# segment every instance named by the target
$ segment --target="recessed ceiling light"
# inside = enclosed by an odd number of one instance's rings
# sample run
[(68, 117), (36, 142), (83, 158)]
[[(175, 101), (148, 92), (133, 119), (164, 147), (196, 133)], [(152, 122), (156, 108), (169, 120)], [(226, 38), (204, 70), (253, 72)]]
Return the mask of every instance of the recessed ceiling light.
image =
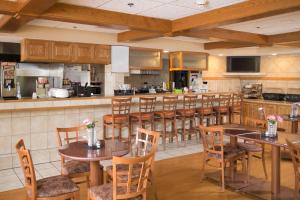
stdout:
[(132, 2), (128, 2), (128, 4), (126, 4), (130, 7), (133, 7), (135, 4)]
[(75, 29), (79, 28), (76, 26), (71, 27), (74, 29)]
[(218, 56), (225, 56), (222, 54), (218, 54)]
[(279, 55), (277, 53), (273, 53), (270, 55), (274, 56)]
[(207, 0), (195, 0), (195, 3), (199, 6), (204, 6), (208, 5), (209, 1)]
[(163, 53), (169, 53), (169, 50), (163, 50)]
[(262, 27), (258, 26), (255, 28), (259, 29)]

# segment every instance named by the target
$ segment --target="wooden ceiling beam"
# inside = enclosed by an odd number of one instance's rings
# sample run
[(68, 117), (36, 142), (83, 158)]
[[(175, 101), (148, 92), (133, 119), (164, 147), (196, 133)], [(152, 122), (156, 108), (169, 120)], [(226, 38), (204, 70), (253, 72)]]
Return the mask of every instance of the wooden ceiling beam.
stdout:
[(140, 30), (152, 32), (171, 32), (171, 21), (167, 20), (149, 17), (142, 16), (111, 11), (99, 9), (80, 6), (61, 3), (57, 3), (41, 15), (37, 15), (36, 13), (28, 11), (21, 13), (27, 16), (37, 17), (43, 19), (59, 21), (84, 24), (103, 26), (108, 27), (121, 28), (125, 28), (133, 30)]
[(18, 10), (20, 4), (18, 2), (8, 1), (1, 0), (0, 3), (0, 14), (7, 15), (15, 15)]
[(124, 32), (118, 33), (117, 40), (119, 42), (132, 42), (144, 40), (151, 39), (155, 38), (160, 37), (164, 34), (160, 33), (153, 32), (141, 31), (126, 31)]
[(30, 12), (36, 14), (34, 15), (39, 15), (54, 5), (57, 1), (58, 0), (19, 0), (19, 8), (15, 16), (7, 16), (7, 15), (1, 19), (0, 24), (0, 29), (6, 31), (15, 31), (28, 22), (34, 19), (35, 17), (21, 15), (25, 12)]
[(182, 32), (182, 35), (185, 36), (200, 38), (214, 38), (221, 39), (229, 41), (237, 42), (241, 42), (252, 43), (262, 45), (266, 45), (269, 43), (266, 35), (257, 34), (232, 30), (225, 29), (219, 28), (216, 28), (212, 29), (202, 30), (194, 29), (187, 31)]
[(204, 45), (204, 49), (206, 50), (223, 49), (242, 48), (245, 47), (249, 47), (258, 46), (252, 43), (244, 43), (230, 42), (226, 42), (222, 41), (220, 42), (213, 42), (205, 43)]
[(300, 48), (300, 41), (296, 41), (298, 42), (294, 42), (279, 44), (283, 46), (293, 47)]
[(174, 32), (192, 29), (197, 28), (202, 30), (204, 29), (215, 28), (219, 26), (242, 22), (276, 15), (290, 12), (300, 10), (300, 0), (249, 0), (247, 1), (221, 8), (202, 13), (197, 14), (179, 19), (172, 21), (172, 31)]
[(278, 44), (283, 43), (295, 42), (300, 41), (300, 31), (296, 31), (298, 32), (293, 32), (278, 34), (269, 36), (268, 38), (269, 42)]

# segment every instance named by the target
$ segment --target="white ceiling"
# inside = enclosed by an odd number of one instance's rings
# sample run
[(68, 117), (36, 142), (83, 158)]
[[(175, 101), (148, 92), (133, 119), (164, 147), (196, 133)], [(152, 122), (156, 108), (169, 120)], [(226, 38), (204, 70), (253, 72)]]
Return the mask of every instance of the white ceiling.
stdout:
[[(102, 9), (120, 12), (140, 15), (173, 20), (198, 13), (199, 13), (226, 6), (244, 1), (246, 0), (209, 0), (209, 4), (206, 6), (198, 6), (195, 0), (84, 0), (59, 0), (59, 2), (70, 4), (85, 6)], [(134, 6), (130, 7), (127, 5), (129, 2), (134, 3)]]
[(300, 31), (300, 11), (296, 11), (296, 12), (289, 13), (280, 15), (278, 15), (271, 17), (263, 18), (256, 20), (249, 21), (235, 24), (224, 26), (222, 27), (228, 29), (229, 29), (254, 33), (270, 35), (284, 33), (291, 32)]

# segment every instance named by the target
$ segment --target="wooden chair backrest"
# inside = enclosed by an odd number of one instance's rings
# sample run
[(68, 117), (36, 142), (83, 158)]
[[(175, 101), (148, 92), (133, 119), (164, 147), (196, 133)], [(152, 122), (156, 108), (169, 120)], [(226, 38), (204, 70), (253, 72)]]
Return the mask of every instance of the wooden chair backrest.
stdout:
[[(224, 131), (222, 127), (217, 127), (215, 126), (207, 127), (200, 125), (199, 124), (200, 133), (203, 143), (204, 151), (207, 153), (220, 155), (219, 158), (222, 159), (223, 159), (224, 154), (224, 150), (223, 139)], [(218, 157), (219, 156), (215, 157), (218, 158)]]
[(132, 98), (130, 97), (125, 97), (121, 98), (113, 98), (112, 101), (112, 115), (114, 119), (114, 115), (128, 115), (130, 112), (131, 102)]
[(231, 106), (241, 106), (242, 101), (243, 97), (242, 99), (242, 94), (240, 93), (233, 93), (232, 97)]
[[(62, 128), (58, 128), (56, 129), (57, 137), (57, 144), (60, 148), (64, 143), (69, 144), (71, 142), (78, 142), (79, 140), (79, 135), (80, 131), (84, 129), (84, 126), (81, 126), (77, 127)], [(70, 134), (75, 133), (75, 136), (74, 136)]]
[(19, 159), (22, 170), (24, 175), (25, 185), (26, 190), (28, 199), (36, 199), (37, 185), (36, 181), (36, 177), (33, 162), (31, 156), (30, 151), (26, 149), (23, 139), (20, 139), (16, 145), (16, 149)]
[(144, 156), (150, 152), (153, 149), (157, 150), (158, 146), (159, 136), (160, 138), (160, 133), (155, 131), (148, 130), (140, 128), (138, 128), (136, 136), (135, 147), (135, 155), (138, 156)]
[(156, 97), (140, 97), (139, 100), (139, 112), (142, 113), (150, 113), (154, 112), (156, 100)]
[(231, 101), (231, 94), (221, 94), (220, 93), (219, 98), (217, 102), (217, 105), (220, 107), (227, 107), (229, 108)]
[(215, 95), (204, 95), (203, 93), (201, 101), (201, 107), (204, 108), (212, 108), (213, 106), (214, 101), (215, 97)]
[(294, 170), (295, 174), (299, 176), (300, 174), (299, 167), (300, 169), (300, 145), (298, 144), (294, 144), (288, 140), (286, 138), (286, 140), (288, 147), (290, 153), (292, 158)]
[(176, 112), (177, 105), (178, 99), (178, 97), (176, 96), (164, 96), (163, 99), (163, 111), (171, 111)]
[(247, 117), (245, 117), (244, 121), (244, 125), (250, 127), (257, 128), (263, 131), (264, 130), (266, 129), (266, 120), (258, 119)]
[(183, 100), (184, 98), (183, 104), (183, 108), (188, 110), (190, 109), (194, 109), (196, 108), (197, 96), (198, 95), (184, 95)]
[[(112, 161), (113, 167), (113, 200), (124, 199), (130, 199), (141, 195), (146, 192), (147, 188), (147, 184), (149, 179), (149, 174), (154, 160), (155, 150), (153, 149), (150, 153), (144, 156), (140, 157), (113, 157)], [(117, 170), (117, 165), (127, 166), (129, 170)]]

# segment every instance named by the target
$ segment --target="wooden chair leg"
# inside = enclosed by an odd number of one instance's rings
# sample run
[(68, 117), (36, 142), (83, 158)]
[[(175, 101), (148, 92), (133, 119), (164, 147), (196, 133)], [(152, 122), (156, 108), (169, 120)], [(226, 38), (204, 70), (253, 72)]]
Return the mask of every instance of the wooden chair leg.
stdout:
[(73, 199), (75, 200), (79, 200), (80, 198), (79, 191), (75, 192), (74, 191)]
[(166, 127), (167, 129), (166, 124), (166, 120), (167, 119), (163, 118), (163, 148), (165, 152), (166, 148)]
[(262, 154), (261, 157), (263, 168), (266, 180), (268, 179), (268, 177), (266, 167), (265, 159), (264, 146), (263, 149), (261, 153)]
[(299, 199), (299, 177), (297, 174), (295, 177), (295, 188), (294, 192), (295, 194), (294, 193), (295, 199)]
[(221, 164), (221, 179), (222, 189), (221, 189), (223, 193), (225, 190), (225, 166), (223, 161)]
[(248, 183), (250, 178), (251, 160), (252, 154), (251, 153), (247, 153), (247, 181)]
[(204, 181), (203, 180), (205, 176), (205, 172), (206, 160), (206, 156), (204, 153), (203, 158), (202, 168), (201, 172), (202, 170), (201, 174), (200, 181)]
[(103, 121), (103, 139), (106, 139), (107, 138), (106, 131), (106, 126), (104, 122), (104, 119)]

